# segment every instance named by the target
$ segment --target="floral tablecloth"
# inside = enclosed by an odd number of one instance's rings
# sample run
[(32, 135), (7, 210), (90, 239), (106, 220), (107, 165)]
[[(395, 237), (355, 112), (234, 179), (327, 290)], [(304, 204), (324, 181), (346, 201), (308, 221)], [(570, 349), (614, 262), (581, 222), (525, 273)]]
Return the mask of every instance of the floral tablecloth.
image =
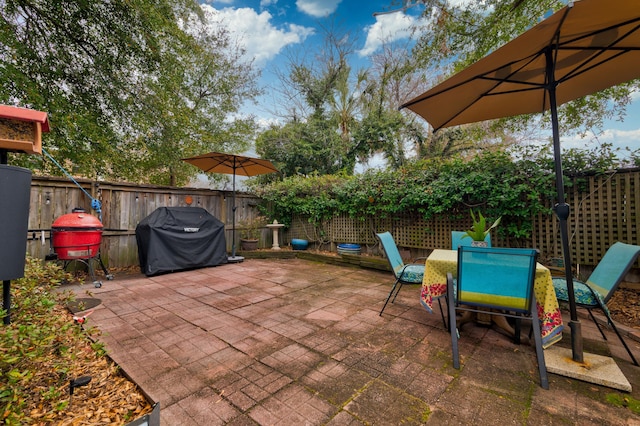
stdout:
[[(546, 348), (560, 340), (562, 336), (563, 324), (562, 318), (549, 269), (538, 263), (537, 266), (534, 287), (538, 316), (541, 322), (541, 330), (543, 347)], [(455, 278), (457, 271), (457, 251), (436, 249), (431, 254), (426, 261), (421, 294), (421, 303), (428, 312), (432, 313), (432, 306), (433, 300), (446, 295), (446, 275), (450, 271)]]

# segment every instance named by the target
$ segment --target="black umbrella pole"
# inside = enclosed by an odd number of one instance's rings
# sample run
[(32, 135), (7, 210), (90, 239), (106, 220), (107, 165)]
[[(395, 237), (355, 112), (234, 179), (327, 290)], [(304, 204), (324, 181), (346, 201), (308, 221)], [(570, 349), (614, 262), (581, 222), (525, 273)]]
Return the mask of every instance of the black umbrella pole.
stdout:
[(234, 202), (234, 206), (232, 208), (232, 254), (231, 258), (235, 258), (236, 254), (235, 233), (235, 214), (236, 210), (235, 203), (235, 195), (233, 198)]
[(568, 235), (568, 225), (567, 223), (570, 212), (570, 206), (566, 203), (565, 198), (558, 120), (556, 93), (556, 84), (554, 76), (554, 72), (552, 52), (549, 49), (546, 53), (547, 69), (547, 74), (549, 81), (548, 91), (552, 122), (554, 157), (556, 184), (558, 198), (558, 202), (554, 208), (555, 212), (559, 219), (560, 230), (566, 280), (570, 311), (570, 323), (572, 347), (572, 357), (575, 362), (583, 363), (583, 344), (580, 321), (578, 320), (576, 306), (573, 282), (572, 271), (571, 250)]
[[(562, 205), (556, 205), (556, 213), (560, 221), (560, 227), (563, 251), (563, 255), (565, 268), (565, 278), (568, 294), (574, 295), (574, 286), (573, 284), (571, 256), (568, 238), (568, 229), (567, 220), (569, 213), (569, 205), (565, 203)], [(581, 323), (577, 317), (577, 312), (575, 300), (575, 296), (569, 297), (570, 319), (569, 325), (571, 332), (571, 337), (572, 357), (573, 361), (580, 363), (584, 363), (583, 352), (583, 342), (581, 328)]]

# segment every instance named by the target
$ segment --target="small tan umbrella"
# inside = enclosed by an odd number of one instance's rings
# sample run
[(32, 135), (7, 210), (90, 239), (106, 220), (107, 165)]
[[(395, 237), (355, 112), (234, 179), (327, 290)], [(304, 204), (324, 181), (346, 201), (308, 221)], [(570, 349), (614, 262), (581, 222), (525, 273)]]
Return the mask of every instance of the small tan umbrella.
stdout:
[(232, 239), (232, 254), (229, 258), (229, 262), (236, 262), (244, 260), (240, 256), (236, 256), (235, 235), (235, 218), (236, 214), (235, 195), (235, 180), (236, 175), (249, 176), (254, 176), (271, 173), (279, 171), (269, 160), (216, 152), (199, 155), (199, 156), (182, 159), (206, 172), (228, 174), (233, 175)]
[(559, 221), (570, 306), (573, 358), (577, 362), (583, 362), (581, 330), (576, 311), (567, 223), (570, 208), (565, 199), (557, 111), (558, 105), (640, 77), (640, 0), (576, 0), (518, 37), (472, 65), (403, 105), (426, 119), (436, 130), (450, 126), (528, 113), (536, 113), (551, 109), (556, 181), (558, 200), (556, 211)]

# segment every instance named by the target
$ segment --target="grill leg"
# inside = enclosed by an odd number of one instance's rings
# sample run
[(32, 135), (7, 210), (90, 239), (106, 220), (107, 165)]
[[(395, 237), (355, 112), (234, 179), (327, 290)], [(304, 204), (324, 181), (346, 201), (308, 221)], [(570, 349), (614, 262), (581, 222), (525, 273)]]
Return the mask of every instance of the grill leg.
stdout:
[(98, 261), (98, 258), (94, 257), (95, 258), (90, 258), (86, 260), (86, 264), (87, 264), (90, 276), (93, 283), (96, 288), (100, 288), (102, 286), (102, 282), (96, 279), (95, 270), (94, 266), (93, 261)]
[(100, 253), (98, 253), (97, 258), (101, 267), (104, 273), (106, 278), (109, 280), (113, 280), (114, 277), (113, 274), (110, 274), (107, 269), (103, 261), (102, 261)]

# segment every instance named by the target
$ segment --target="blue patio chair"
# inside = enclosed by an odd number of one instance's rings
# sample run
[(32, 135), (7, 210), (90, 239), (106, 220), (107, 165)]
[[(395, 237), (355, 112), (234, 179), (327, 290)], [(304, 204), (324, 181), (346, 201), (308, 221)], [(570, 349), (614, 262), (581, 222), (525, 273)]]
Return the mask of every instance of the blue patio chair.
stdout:
[[(393, 303), (403, 284), (422, 284), (425, 267), (425, 263), (413, 263), (421, 259), (423, 260), (426, 258), (420, 258), (412, 260), (408, 265), (404, 263), (392, 235), (388, 232), (376, 234), (382, 246), (393, 273), (396, 280), (379, 314), (381, 316), (390, 299)], [(440, 301), (438, 297), (443, 322), (446, 326), (444, 315)]]
[(486, 313), (487, 309), (495, 310), (490, 314), (516, 318), (516, 339), (519, 335), (518, 322), (524, 318), (531, 319), (537, 357), (541, 386), (547, 390), (549, 386), (542, 345), (541, 331), (535, 301), (534, 284), (538, 251), (534, 249), (494, 248), (459, 246), (458, 253), (457, 280), (449, 272), (447, 276), (447, 294), (449, 325), (451, 336), (454, 368), (459, 369), (460, 365), (458, 346), (459, 332), (456, 322), (456, 310)]
[[(592, 313), (592, 309), (598, 308), (602, 310), (612, 328), (618, 337), (636, 366), (638, 363), (614, 323), (606, 305), (624, 277), (640, 255), (640, 246), (633, 245), (620, 242), (615, 242), (607, 251), (585, 282), (575, 279), (573, 280), (576, 305), (586, 309), (605, 340), (606, 336)], [(566, 278), (554, 277), (553, 282), (557, 298), (562, 301), (568, 302), (568, 295)]]
[[(452, 250), (457, 250), (459, 246), (471, 246), (473, 241), (471, 237), (467, 236), (466, 232), (462, 231), (451, 231), (452, 245)], [(487, 242), (488, 247), (491, 247), (491, 237), (488, 233), (484, 241)]]

